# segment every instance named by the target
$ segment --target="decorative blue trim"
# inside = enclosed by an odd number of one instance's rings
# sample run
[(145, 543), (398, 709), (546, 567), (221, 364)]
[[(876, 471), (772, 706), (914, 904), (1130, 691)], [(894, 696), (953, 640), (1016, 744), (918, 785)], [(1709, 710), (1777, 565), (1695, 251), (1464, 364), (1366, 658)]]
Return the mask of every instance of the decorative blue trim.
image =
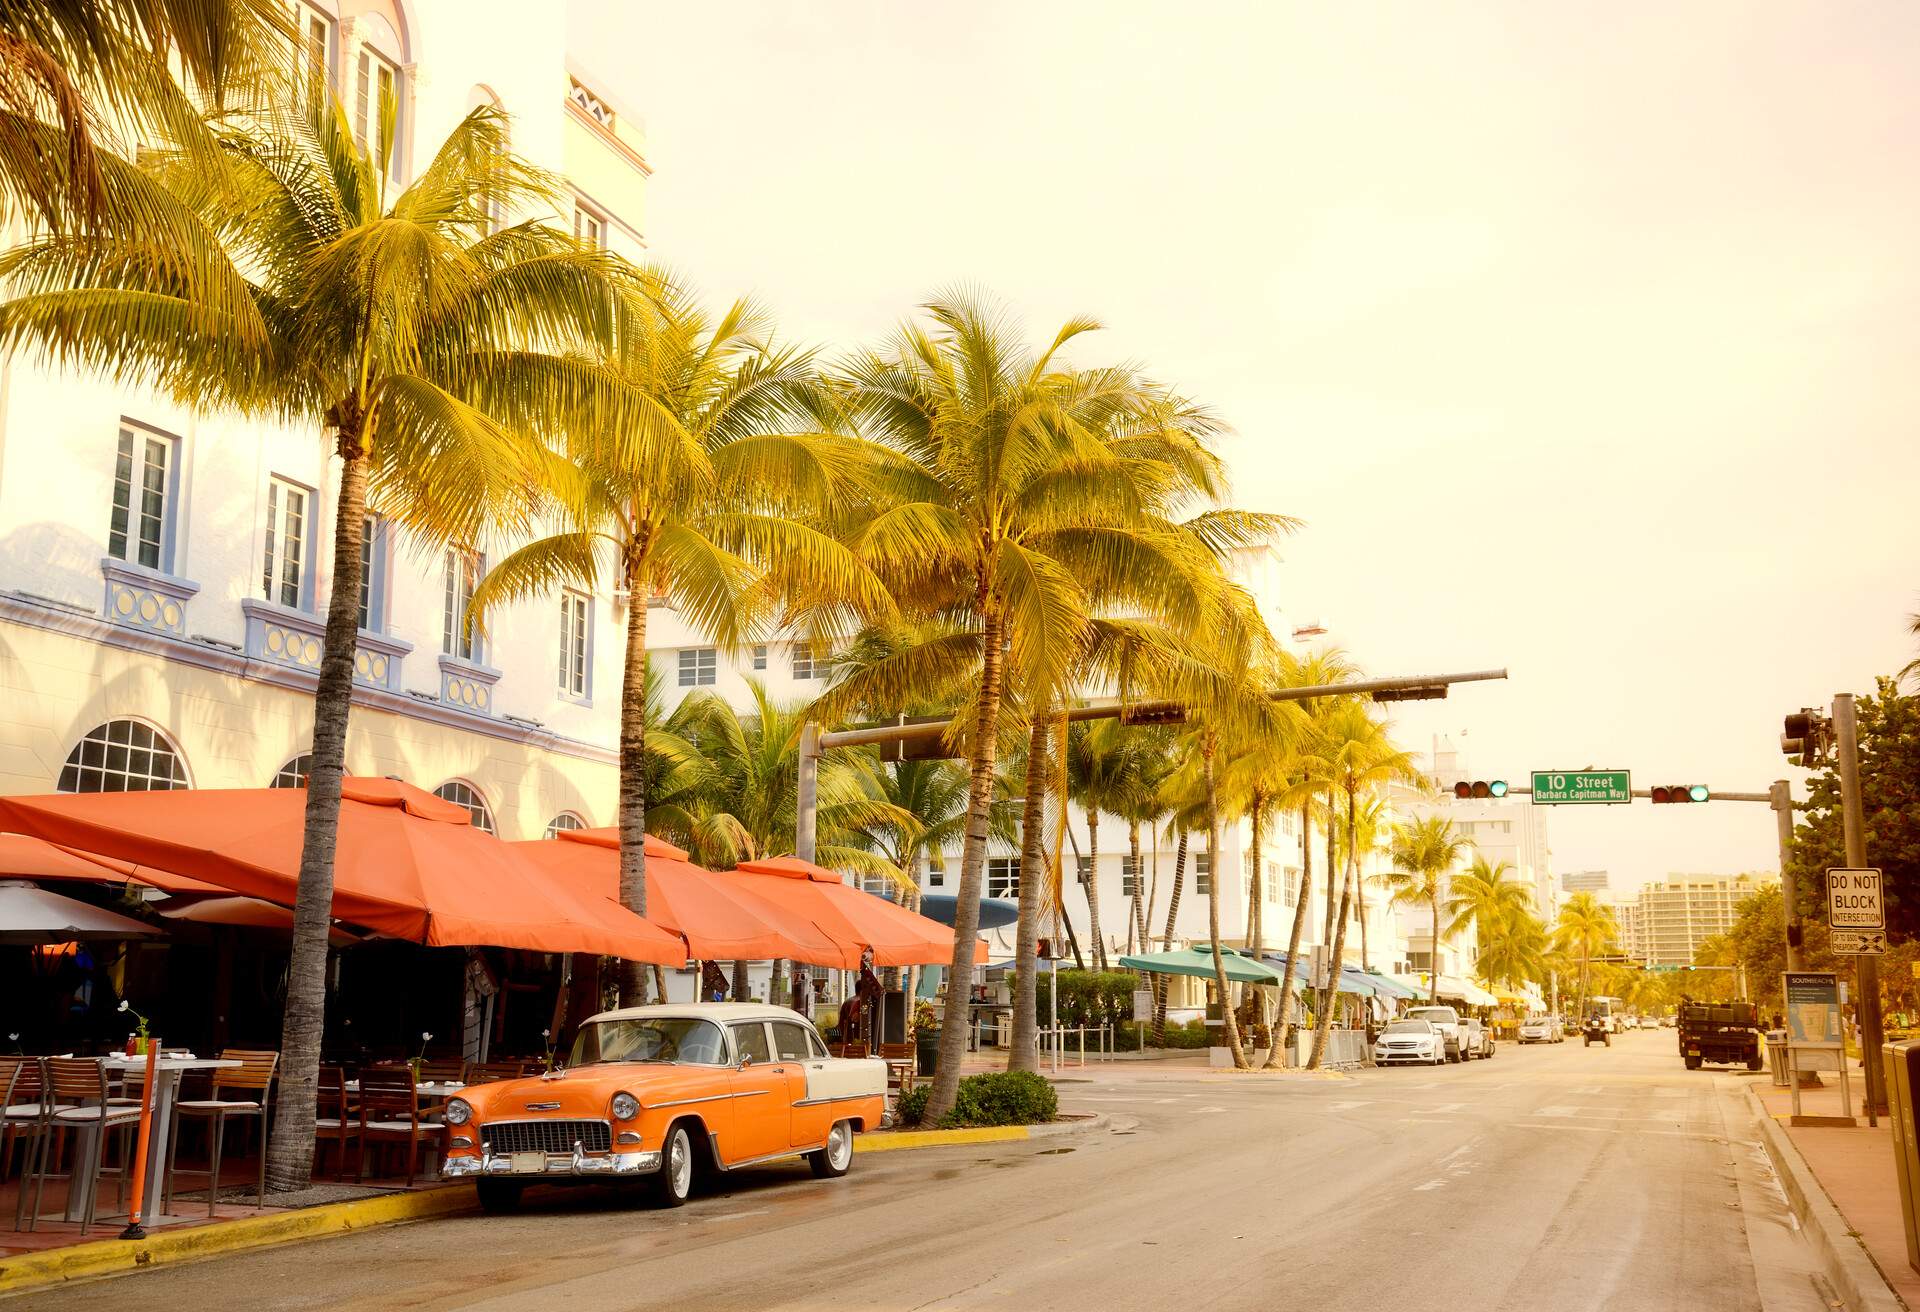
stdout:
[[(250, 658), (317, 673), (325, 634), (325, 619), (308, 612), (255, 598), (245, 598), (240, 602), (245, 620), (245, 652)], [(355, 658), (355, 680), (362, 685), (396, 692), (400, 691), (401, 660), (413, 649), (411, 643), (361, 630), (357, 640)]]
[(109, 622), (120, 626), (152, 632), (185, 636), (185, 605), (200, 589), (197, 583), (107, 555), (100, 561), (105, 587), (103, 614)]
[[(156, 630), (120, 625), (50, 600), (0, 590), (0, 621), (70, 636), (118, 650), (150, 655), (247, 681), (311, 695), (318, 681), (314, 672), (250, 657), (238, 647), (201, 638), (184, 638)], [(617, 751), (521, 723), (361, 684), (354, 693), (354, 705), (604, 764), (617, 765)], [(377, 642), (402, 655), (409, 645), (362, 632), (362, 650)]]
[(500, 670), (443, 653), (438, 658), (441, 677), (439, 694), (441, 702), (489, 716), (493, 714), (493, 688), (503, 675)]

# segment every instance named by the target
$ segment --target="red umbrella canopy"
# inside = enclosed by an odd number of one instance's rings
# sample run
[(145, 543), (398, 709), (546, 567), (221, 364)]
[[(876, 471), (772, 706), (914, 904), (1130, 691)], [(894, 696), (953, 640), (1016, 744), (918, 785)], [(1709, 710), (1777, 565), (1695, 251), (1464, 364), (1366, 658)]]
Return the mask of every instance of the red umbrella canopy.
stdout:
[[(609, 900), (584, 897), (554, 881), (500, 840), (472, 827), (466, 809), (396, 780), (350, 777), (344, 780), (334, 867), (333, 917), (383, 933), (436, 946), (487, 945), (553, 952), (586, 952), (666, 965), (685, 963), (681, 941)], [(291, 906), (297, 890), (306, 790), (257, 788), (0, 797), (0, 826), (87, 852), (181, 873), (234, 892)]]
[[(837, 873), (796, 857), (779, 857), (741, 863), (732, 875), (753, 892), (786, 909), (807, 916), (851, 952), (847, 967), (857, 966), (863, 949), (871, 949), (875, 965), (888, 966), (951, 964), (955, 944), (951, 928), (845, 883)], [(983, 945), (976, 945), (976, 960), (984, 960)]]
[[(843, 965), (844, 950), (809, 920), (754, 896), (751, 892), (687, 861), (687, 852), (653, 835), (646, 835), (646, 920), (684, 938), (689, 955), (697, 958), (763, 960), (782, 958), (833, 966)], [(581, 895), (618, 898), (619, 876), (618, 831), (612, 828), (561, 831), (554, 838), (510, 844), (515, 850)]]

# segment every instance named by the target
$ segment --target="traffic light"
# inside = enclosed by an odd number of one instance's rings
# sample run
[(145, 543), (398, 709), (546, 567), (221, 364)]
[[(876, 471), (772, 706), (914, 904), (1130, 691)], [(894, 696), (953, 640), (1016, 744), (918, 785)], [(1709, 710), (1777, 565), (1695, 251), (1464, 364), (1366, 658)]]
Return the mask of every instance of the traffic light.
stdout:
[(1485, 781), (1481, 780), (1469, 781), (1462, 780), (1454, 785), (1454, 795), (1459, 800), (1501, 798), (1507, 796), (1508, 786), (1505, 780)]
[(1798, 712), (1790, 714), (1784, 718), (1781, 748), (1791, 764), (1805, 768), (1814, 768), (1825, 755), (1831, 740), (1831, 731), (1826, 716), (1814, 708), (1803, 708)]
[(1651, 801), (1656, 804), (1680, 804), (1710, 801), (1710, 788), (1703, 784), (1655, 786), (1651, 790)]

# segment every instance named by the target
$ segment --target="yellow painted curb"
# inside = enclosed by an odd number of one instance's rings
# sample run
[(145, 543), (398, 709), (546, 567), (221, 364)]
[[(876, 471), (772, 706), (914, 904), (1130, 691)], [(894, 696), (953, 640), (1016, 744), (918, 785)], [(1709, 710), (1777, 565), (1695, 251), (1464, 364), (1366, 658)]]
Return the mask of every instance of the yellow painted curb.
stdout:
[(879, 1152), (917, 1148), (1026, 1140), (1031, 1137), (1028, 1126), (1006, 1126), (922, 1131), (891, 1132), (856, 1136), (854, 1144), (855, 1152)]
[(472, 1187), (461, 1185), (408, 1193), (391, 1194), (187, 1228), (157, 1230), (140, 1240), (104, 1240), (41, 1252), (0, 1257), (0, 1296), (71, 1280), (172, 1263), (281, 1243), (472, 1210), (478, 1206)]

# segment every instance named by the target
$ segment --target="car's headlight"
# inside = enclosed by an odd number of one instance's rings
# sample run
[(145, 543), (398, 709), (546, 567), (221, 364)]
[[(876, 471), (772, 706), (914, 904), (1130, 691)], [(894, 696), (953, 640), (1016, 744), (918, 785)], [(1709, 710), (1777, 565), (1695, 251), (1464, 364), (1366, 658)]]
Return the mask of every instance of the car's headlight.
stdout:
[(469, 1103), (459, 1097), (448, 1100), (444, 1113), (445, 1123), (452, 1125), (464, 1125), (472, 1119), (472, 1109)]
[(615, 1094), (611, 1101), (611, 1108), (614, 1118), (618, 1120), (630, 1120), (638, 1114), (640, 1106), (638, 1099), (630, 1093), (623, 1091)]

